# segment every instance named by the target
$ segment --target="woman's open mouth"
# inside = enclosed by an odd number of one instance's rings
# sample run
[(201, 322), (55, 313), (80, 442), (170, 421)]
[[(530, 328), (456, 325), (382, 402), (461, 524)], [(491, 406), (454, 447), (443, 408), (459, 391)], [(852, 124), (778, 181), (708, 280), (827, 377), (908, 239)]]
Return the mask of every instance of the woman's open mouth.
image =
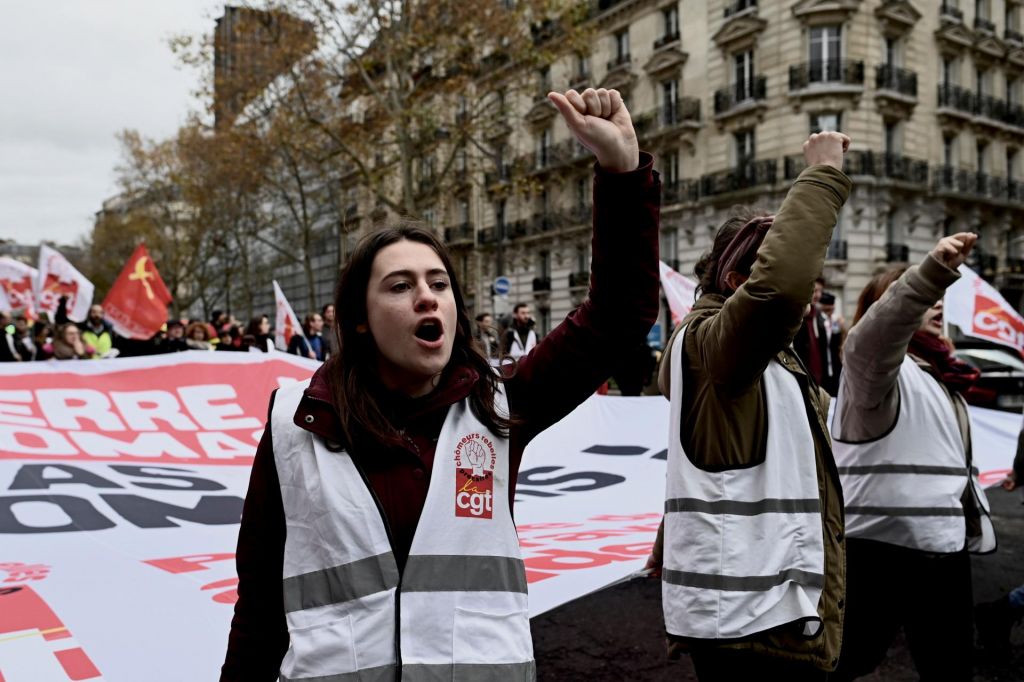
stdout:
[(436, 319), (426, 319), (419, 323), (416, 328), (414, 335), (421, 346), (432, 349), (441, 347), (443, 344), (443, 328), (440, 321)]

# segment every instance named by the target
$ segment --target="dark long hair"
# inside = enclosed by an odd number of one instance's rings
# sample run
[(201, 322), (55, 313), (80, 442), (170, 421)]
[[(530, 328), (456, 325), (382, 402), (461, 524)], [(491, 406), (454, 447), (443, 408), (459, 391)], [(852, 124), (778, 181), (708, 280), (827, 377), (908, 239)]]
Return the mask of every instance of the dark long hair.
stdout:
[(367, 324), (366, 299), (372, 267), (376, 255), (387, 246), (402, 241), (411, 241), (429, 246), (440, 258), (448, 275), (456, 305), (456, 324), (455, 337), (449, 366), (454, 362), (467, 365), (478, 373), (479, 377), (469, 396), (469, 403), (474, 415), (491, 430), (504, 436), (508, 434), (509, 418), (496, 412), (494, 400), (499, 381), (488, 361), (474, 345), (472, 328), (461, 289), (447, 249), (434, 234), (413, 221), (406, 220), (372, 232), (360, 241), (342, 271), (335, 295), (336, 321), (332, 329), (339, 352), (328, 359), (326, 367), (332, 388), (334, 405), (338, 412), (344, 437), (349, 445), (366, 439), (393, 445), (402, 444), (402, 436), (388, 418), (379, 401), (377, 393), (368, 389), (379, 382), (375, 380), (377, 350), (371, 334), (357, 332), (357, 326)]
[[(719, 264), (722, 256), (726, 249), (744, 226), (753, 219), (773, 215), (770, 211), (748, 206), (738, 205), (731, 208), (730, 217), (718, 228), (711, 249), (703, 254), (694, 267), (694, 273), (698, 279), (697, 295), (712, 294), (727, 295), (729, 292), (721, 291), (717, 285)], [(749, 271), (740, 274), (749, 275)]]
[(872, 277), (859, 296), (855, 316), (851, 328), (861, 320), (871, 306), (883, 295), (890, 285), (896, 281), (906, 271), (907, 267), (898, 267), (879, 272)]

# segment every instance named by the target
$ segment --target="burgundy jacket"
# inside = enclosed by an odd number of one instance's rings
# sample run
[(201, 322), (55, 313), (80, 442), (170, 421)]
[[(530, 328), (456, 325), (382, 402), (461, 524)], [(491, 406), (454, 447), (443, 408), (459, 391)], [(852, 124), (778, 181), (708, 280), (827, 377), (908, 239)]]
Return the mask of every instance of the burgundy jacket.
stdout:
[[(534, 436), (561, 419), (592, 394), (616, 369), (614, 361), (643, 340), (657, 318), (659, 303), (658, 243), (660, 183), (650, 155), (643, 153), (638, 170), (622, 174), (603, 173), (598, 167), (595, 175), (591, 289), (587, 300), (520, 361), (515, 374), (504, 383), (510, 411), (519, 423), (510, 430), (510, 472), (517, 472), (526, 446)], [(242, 516), (237, 551), (238, 594), (222, 676), (221, 682), (276, 680), (289, 641), (282, 596), (285, 520), (269, 425), (256, 453)], [(450, 366), (437, 389), (418, 400), (386, 392), (382, 386), (370, 388), (382, 392), (392, 418), (406, 436), (406, 447), (349, 452), (365, 473), (384, 511), (393, 536), (393, 551), (400, 568), (404, 566), (429, 486), (435, 447), (450, 405), (466, 397), (479, 376), (466, 366)], [(331, 401), (330, 379), (322, 369), (314, 375), (293, 419), (296, 426), (331, 441), (341, 441), (337, 415)]]

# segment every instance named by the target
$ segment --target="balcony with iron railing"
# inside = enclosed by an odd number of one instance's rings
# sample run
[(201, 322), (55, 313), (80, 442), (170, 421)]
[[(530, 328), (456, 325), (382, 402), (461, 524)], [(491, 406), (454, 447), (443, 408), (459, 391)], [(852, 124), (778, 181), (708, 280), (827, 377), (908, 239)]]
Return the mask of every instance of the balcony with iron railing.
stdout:
[(532, 291), (535, 293), (545, 293), (551, 291), (551, 277), (537, 277), (533, 279), (532, 286)]
[(917, 159), (890, 152), (876, 152), (869, 150), (856, 150), (848, 153), (844, 166), (847, 173), (851, 175), (864, 175), (922, 185), (926, 185), (929, 178), (929, 169), (927, 161)]
[(973, 116), (975, 109), (975, 96), (974, 92), (960, 86), (947, 83), (938, 85), (938, 106), (941, 114), (943, 109), (948, 113), (952, 113), (965, 114)]
[(607, 64), (607, 70), (610, 72), (620, 69), (627, 68), (631, 65), (631, 57), (629, 53), (624, 53), (626, 54), (619, 55), (612, 59)]
[(502, 183), (506, 183), (511, 180), (513, 172), (511, 163), (507, 162), (502, 162), (496, 170), (485, 172), (484, 176), (485, 184), (489, 187)]
[(530, 234), (530, 221), (526, 220), (520, 220), (507, 223), (505, 226), (504, 235), (509, 239), (516, 239), (525, 237)]
[(727, 3), (724, 9), (724, 17), (728, 18), (746, 10), (758, 7), (757, 6), (757, 0), (730, 0), (732, 1)]
[(472, 243), (475, 239), (475, 231), (472, 223), (468, 222), (445, 228), (444, 233), (445, 241), (450, 244), (463, 243)]
[(823, 61), (812, 61), (790, 66), (789, 73), (789, 88), (791, 93), (797, 93), (805, 90), (862, 88), (864, 83), (864, 62), (860, 60), (827, 60)]
[(880, 91), (891, 91), (907, 98), (917, 99), (917, 74), (913, 71), (888, 64), (881, 64), (876, 67), (876, 89)]
[(701, 187), (699, 179), (678, 179), (674, 181), (665, 183), (662, 188), (662, 204), (669, 205), (684, 202), (694, 202), (699, 200), (701, 193), (700, 191)]
[(1011, 45), (1024, 46), (1024, 36), (1021, 32), (1007, 27), (1004, 31), (1004, 42)]
[(957, 23), (963, 23), (963, 14), (955, 2), (951, 2), (948, 0), (943, 0), (940, 7), (940, 20)]
[(833, 261), (844, 261), (848, 259), (848, 242), (845, 240), (841, 240), (833, 239), (829, 244), (826, 253), (826, 260)]
[(994, 22), (984, 17), (976, 16), (974, 20), (974, 28), (976, 32), (987, 35), (994, 35), (996, 31), (996, 26)]
[(589, 287), (590, 277), (590, 272), (582, 269), (581, 271), (573, 272), (568, 275), (568, 284), (570, 289), (581, 289)]
[(478, 244), (483, 245), (495, 244), (499, 241), (503, 227), (498, 226), (480, 230), (477, 235)]
[(888, 263), (905, 263), (909, 261), (909, 245), (898, 243), (887, 243), (885, 246), (885, 261)]
[(777, 161), (773, 159), (745, 162), (738, 167), (727, 170), (703, 175), (700, 181), (700, 192), (702, 197), (711, 197), (773, 183), (777, 180)]
[(656, 51), (679, 42), (680, 40), (680, 34), (678, 30), (675, 30), (674, 32), (666, 34), (656, 40), (653, 45), (653, 49)]
[(731, 86), (717, 90), (714, 96), (714, 104), (716, 117), (729, 115), (740, 109), (742, 105), (753, 104), (766, 100), (766, 76), (758, 75), (754, 79), (741, 81)]

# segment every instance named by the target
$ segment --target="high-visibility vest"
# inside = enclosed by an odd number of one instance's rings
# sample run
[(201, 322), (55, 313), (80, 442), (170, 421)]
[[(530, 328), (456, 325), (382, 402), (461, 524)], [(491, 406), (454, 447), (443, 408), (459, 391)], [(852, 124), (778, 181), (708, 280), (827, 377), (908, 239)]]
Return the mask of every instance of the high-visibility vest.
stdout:
[(969, 543), (969, 551), (982, 553), (995, 550), (996, 541), (986, 496), (977, 479), (977, 472), (970, 467), (954, 409), (948, 393), (909, 356), (904, 359), (898, 377), (899, 409), (896, 421), (888, 432), (879, 438), (864, 442), (840, 441), (842, 406), (837, 400), (836, 422), (833, 426), (833, 448), (844, 492), (847, 536), (874, 540), (935, 553), (953, 553), (963, 549), (967, 540), (962, 497), (969, 484), (981, 514), (982, 535)]
[(672, 347), (671, 397), (663, 571), (663, 605), (667, 631), (673, 635), (706, 639), (723, 639), (743, 637), (789, 623), (800, 623), (804, 636), (815, 637), (822, 631), (818, 606), (824, 584), (824, 551), (822, 509), (819, 497), (815, 446), (804, 400), (797, 380), (774, 358), (761, 377), (768, 422), (765, 461), (755, 466), (719, 471), (705, 471), (691, 463), (680, 439), (683, 390), (684, 337), (681, 333)]
[(530, 329), (527, 334), (525, 346), (520, 340), (519, 334), (512, 328), (512, 341), (509, 352), (509, 356), (513, 358), (519, 358), (529, 353), (537, 344), (537, 336), (534, 330)]
[[(525, 572), (509, 503), (509, 461), (507, 440), (491, 432), (473, 415), (466, 400), (451, 406), (438, 441), (427, 496), (403, 575), (399, 575), (382, 511), (367, 481), (350, 456), (292, 422), (306, 384), (295, 384), (278, 390), (271, 419), (274, 454), (281, 487), (286, 523), (283, 593), (290, 643), (280, 671), (282, 681), (317, 680), (499, 680), (513, 682), (535, 680)], [(500, 392), (494, 396), (499, 410), (507, 412), (505, 397)]]

